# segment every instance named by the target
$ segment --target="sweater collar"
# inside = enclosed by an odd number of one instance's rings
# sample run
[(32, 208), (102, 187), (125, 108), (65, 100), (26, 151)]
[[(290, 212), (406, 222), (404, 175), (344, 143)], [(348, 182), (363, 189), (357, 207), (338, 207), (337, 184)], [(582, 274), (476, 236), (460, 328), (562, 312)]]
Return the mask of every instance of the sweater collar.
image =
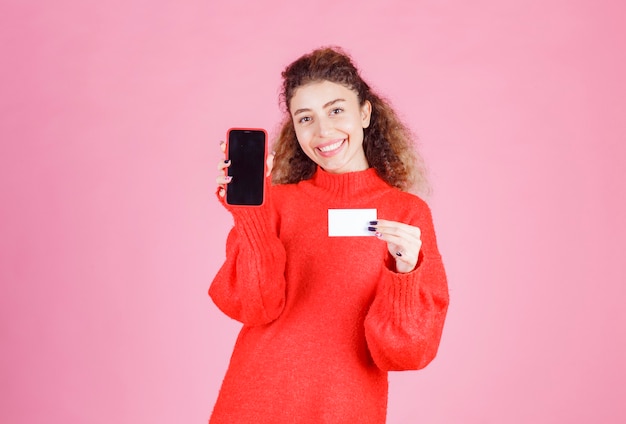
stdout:
[(389, 185), (380, 178), (377, 172), (374, 168), (370, 168), (360, 171), (337, 174), (329, 173), (318, 167), (311, 180), (312, 183), (315, 187), (320, 188), (327, 194), (329, 198), (334, 198), (338, 200), (350, 199), (356, 196), (363, 196), (367, 197), (380, 190), (388, 189)]

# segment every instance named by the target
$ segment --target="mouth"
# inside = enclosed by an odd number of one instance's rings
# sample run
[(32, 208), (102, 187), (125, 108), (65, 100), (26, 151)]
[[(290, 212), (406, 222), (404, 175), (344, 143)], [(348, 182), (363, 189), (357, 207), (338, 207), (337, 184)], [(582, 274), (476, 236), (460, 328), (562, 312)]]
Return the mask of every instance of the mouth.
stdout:
[(324, 156), (328, 156), (333, 154), (339, 150), (343, 145), (346, 140), (347, 139), (341, 139), (319, 146), (315, 148)]

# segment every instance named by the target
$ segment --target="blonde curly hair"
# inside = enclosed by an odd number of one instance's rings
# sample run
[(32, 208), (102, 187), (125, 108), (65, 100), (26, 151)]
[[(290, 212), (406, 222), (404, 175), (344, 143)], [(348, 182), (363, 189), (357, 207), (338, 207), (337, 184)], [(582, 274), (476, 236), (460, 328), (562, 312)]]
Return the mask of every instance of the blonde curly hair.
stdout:
[(367, 83), (363, 80), (348, 54), (336, 46), (317, 49), (301, 57), (286, 67), (282, 73), (283, 83), (280, 98), (285, 114), (278, 136), (273, 145), (275, 155), (272, 173), (272, 180), (274, 184), (294, 183), (311, 178), (318, 166), (303, 152), (299, 145), (290, 112), (290, 102), (295, 92), (299, 87), (313, 82), (328, 81), (340, 84), (354, 91), (361, 105), (368, 101), (372, 104), (371, 118), (369, 127), (364, 129), (363, 147), (369, 166), (375, 169), (380, 177), (389, 184), (404, 191), (427, 192), (428, 188), (423, 160), (414, 147), (414, 138), (410, 130), (401, 121), (388, 102), (372, 91)]

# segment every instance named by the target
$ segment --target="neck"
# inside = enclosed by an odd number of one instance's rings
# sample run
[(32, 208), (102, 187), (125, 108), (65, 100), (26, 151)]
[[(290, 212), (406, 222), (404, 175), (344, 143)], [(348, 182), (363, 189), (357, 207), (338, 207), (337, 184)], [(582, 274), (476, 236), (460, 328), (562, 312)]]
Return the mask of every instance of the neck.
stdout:
[(334, 199), (338, 201), (343, 201), (358, 198), (367, 198), (373, 193), (382, 189), (388, 189), (389, 187), (378, 175), (374, 168), (370, 168), (360, 171), (337, 174), (330, 173), (318, 167), (310, 182), (317, 190), (319, 195), (324, 197), (329, 200)]

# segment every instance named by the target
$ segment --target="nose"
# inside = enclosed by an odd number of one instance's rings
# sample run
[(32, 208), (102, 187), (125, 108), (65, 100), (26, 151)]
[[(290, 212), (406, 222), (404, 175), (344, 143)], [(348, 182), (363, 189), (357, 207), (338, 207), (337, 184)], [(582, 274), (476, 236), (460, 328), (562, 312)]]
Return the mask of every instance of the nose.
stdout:
[(317, 128), (319, 136), (323, 138), (328, 136), (332, 134), (333, 127), (332, 122), (329, 118), (324, 116), (318, 119), (318, 123)]

